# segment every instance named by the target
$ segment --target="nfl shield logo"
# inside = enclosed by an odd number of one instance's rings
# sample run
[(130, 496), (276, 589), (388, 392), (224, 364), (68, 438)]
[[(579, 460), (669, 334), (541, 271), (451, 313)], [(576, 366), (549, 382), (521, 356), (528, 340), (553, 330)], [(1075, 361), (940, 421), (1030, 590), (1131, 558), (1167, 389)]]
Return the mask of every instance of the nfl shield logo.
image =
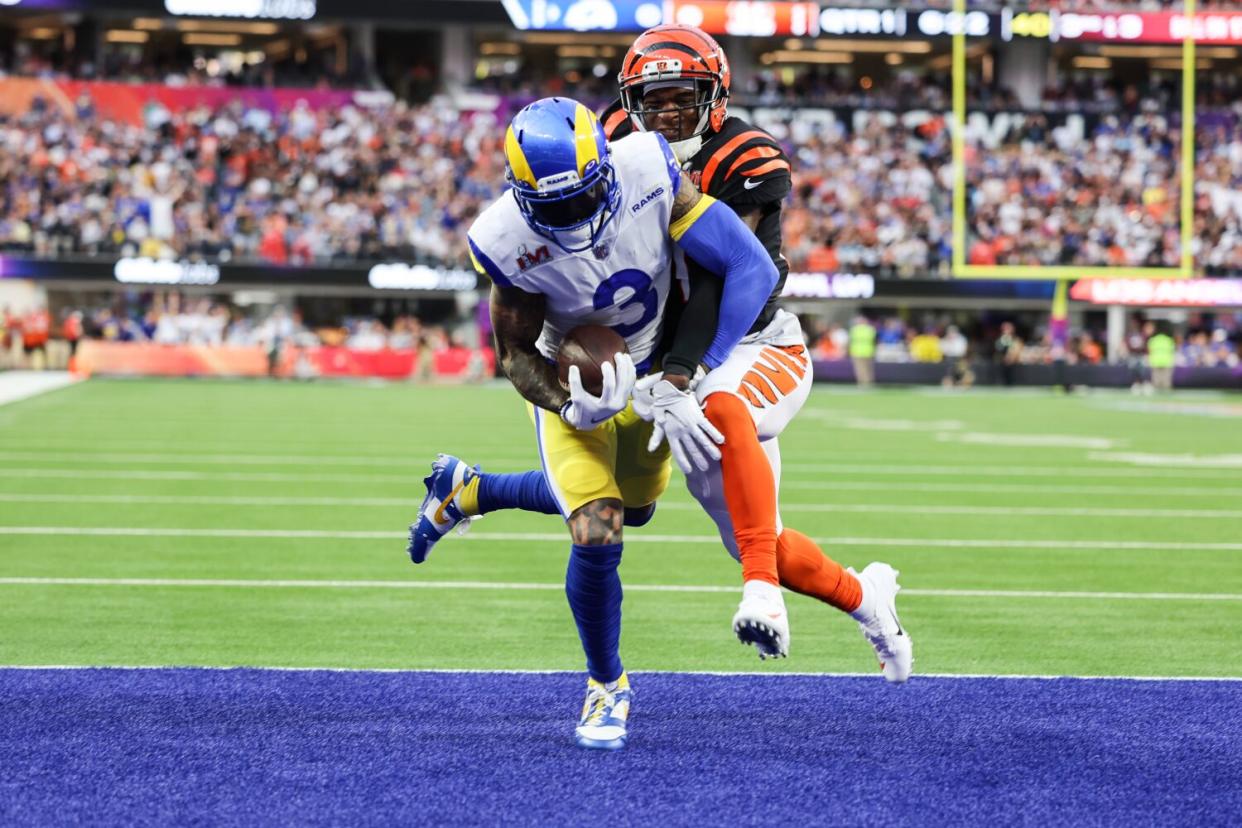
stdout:
[(606, 259), (610, 252), (610, 246), (606, 243), (599, 243), (593, 249), (593, 255), (599, 260)]

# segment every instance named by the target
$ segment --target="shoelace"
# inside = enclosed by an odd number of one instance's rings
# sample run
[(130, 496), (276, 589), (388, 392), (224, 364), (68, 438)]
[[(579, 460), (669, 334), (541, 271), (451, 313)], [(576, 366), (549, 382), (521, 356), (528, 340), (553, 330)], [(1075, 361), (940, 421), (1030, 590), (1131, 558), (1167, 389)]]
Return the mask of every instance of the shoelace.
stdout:
[(583, 722), (588, 726), (597, 726), (602, 724), (604, 719), (606, 710), (616, 704), (613, 695), (604, 690), (595, 689), (589, 698), (590, 711)]

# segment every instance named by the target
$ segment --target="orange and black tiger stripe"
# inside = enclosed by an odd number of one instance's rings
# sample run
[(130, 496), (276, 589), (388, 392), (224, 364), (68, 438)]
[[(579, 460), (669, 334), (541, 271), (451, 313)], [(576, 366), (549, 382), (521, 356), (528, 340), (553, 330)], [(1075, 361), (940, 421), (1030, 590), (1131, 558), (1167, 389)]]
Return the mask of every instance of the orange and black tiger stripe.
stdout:
[[(713, 184), (722, 184), (738, 172), (751, 176), (758, 175), (782, 168), (789, 170), (789, 164), (783, 157), (780, 149), (773, 145), (773, 139), (767, 134), (757, 129), (748, 129), (730, 139), (714, 152), (703, 168), (701, 189), (711, 195)], [(722, 167), (725, 173), (719, 174)]]
[(758, 358), (744, 376), (736, 392), (756, 408), (763, 408), (767, 404), (775, 404), (795, 390), (810, 368), (810, 363), (804, 345), (789, 346), (773, 346), (765, 347)]

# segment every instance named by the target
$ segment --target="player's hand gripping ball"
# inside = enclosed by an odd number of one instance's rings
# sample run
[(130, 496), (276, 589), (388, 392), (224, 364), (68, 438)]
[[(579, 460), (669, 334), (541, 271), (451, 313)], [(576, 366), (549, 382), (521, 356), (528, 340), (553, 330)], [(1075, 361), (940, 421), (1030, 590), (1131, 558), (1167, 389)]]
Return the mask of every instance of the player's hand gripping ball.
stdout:
[(601, 394), (603, 377), (601, 365), (606, 362), (612, 363), (618, 353), (628, 354), (628, 348), (624, 339), (611, 328), (598, 325), (583, 325), (574, 328), (565, 336), (557, 353), (558, 376), (562, 388), (569, 389), (569, 368), (577, 365), (582, 384), (586, 391), (597, 396)]
[(569, 392), (569, 399), (560, 408), (560, 417), (569, 425), (578, 430), (592, 430), (626, 408), (636, 380), (635, 367), (622, 338), (609, 329), (597, 326), (581, 326), (569, 332), (558, 352), (559, 379)]

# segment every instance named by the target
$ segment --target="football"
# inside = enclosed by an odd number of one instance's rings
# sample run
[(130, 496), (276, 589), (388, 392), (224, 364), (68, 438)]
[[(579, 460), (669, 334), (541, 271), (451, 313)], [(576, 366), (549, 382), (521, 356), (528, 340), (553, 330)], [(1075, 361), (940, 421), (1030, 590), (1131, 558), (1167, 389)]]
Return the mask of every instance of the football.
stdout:
[(613, 361), (617, 353), (629, 353), (625, 340), (611, 328), (598, 325), (584, 325), (573, 328), (564, 338), (557, 353), (558, 376), (562, 387), (568, 388), (569, 368), (574, 365), (578, 366), (583, 387), (591, 394), (598, 395), (602, 392), (602, 363)]

